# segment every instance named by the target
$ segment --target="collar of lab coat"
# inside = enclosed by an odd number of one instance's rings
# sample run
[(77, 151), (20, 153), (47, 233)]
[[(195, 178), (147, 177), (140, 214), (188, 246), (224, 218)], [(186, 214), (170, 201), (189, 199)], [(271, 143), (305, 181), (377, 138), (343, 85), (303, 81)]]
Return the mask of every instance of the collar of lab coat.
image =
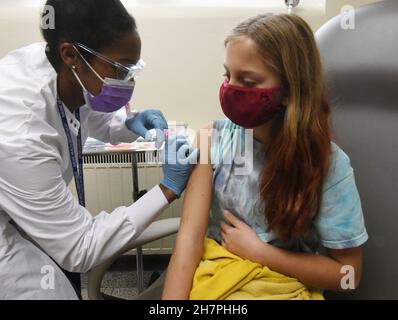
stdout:
[(71, 133), (77, 136), (80, 128), (80, 123), (72, 112), (63, 104), (63, 108), (64, 108), (67, 120)]

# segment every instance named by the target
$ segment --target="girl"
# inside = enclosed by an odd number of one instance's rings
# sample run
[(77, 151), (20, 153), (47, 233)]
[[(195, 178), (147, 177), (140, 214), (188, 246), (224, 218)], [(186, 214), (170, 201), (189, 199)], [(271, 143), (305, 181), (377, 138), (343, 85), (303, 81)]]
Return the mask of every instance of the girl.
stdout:
[[(194, 170), (187, 187), (182, 215), (182, 222), (166, 278), (163, 299), (169, 299), (300, 298), (317, 298), (308, 288), (344, 290), (342, 270), (352, 270), (353, 282), (348, 287), (352, 289), (358, 287), (361, 276), (361, 246), (368, 238), (364, 223), (360, 200), (348, 156), (332, 141), (330, 126), (330, 107), (326, 94), (320, 58), (310, 26), (298, 16), (265, 14), (248, 19), (237, 26), (226, 40), (225, 80), (220, 89), (220, 102), (227, 119), (215, 122), (205, 127), (205, 134), (197, 135), (201, 151), (201, 162)], [(246, 145), (253, 138), (253, 147), (247, 158), (252, 158), (252, 171), (237, 175), (242, 140)], [(281, 283), (289, 283), (293, 289), (279, 288), (269, 291), (267, 285), (260, 285), (260, 289), (253, 294), (254, 288), (266, 278)], [(234, 161), (227, 163), (219, 160), (226, 154), (235, 155)], [(323, 256), (316, 254), (320, 245), (327, 249), (327, 254)], [(230, 280), (248, 268), (249, 272), (235, 281)], [(234, 270), (236, 263), (243, 268)]]

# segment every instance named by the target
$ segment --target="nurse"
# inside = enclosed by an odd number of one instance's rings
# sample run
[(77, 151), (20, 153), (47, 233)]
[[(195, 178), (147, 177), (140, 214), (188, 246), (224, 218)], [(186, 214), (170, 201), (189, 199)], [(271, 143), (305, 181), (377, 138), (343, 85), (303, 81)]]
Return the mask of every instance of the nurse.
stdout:
[[(173, 152), (165, 152), (164, 177), (161, 182), (138, 201), (129, 207), (119, 207), (110, 214), (102, 212), (94, 218), (85, 208), (82, 166), (82, 148), (88, 136), (110, 143), (131, 142), (153, 129), (163, 130), (167, 128), (167, 122), (159, 110), (148, 110), (141, 113), (127, 113), (125, 107), (133, 96), (136, 74), (146, 65), (141, 59), (141, 42), (134, 19), (128, 13), (119, 0), (48, 0), (46, 5), (53, 6), (55, 14), (55, 29), (41, 30), (46, 43), (38, 43), (12, 52), (0, 61), (0, 299), (77, 299), (80, 295), (80, 274), (103, 262), (134, 239), (174, 200), (179, 197), (185, 188), (191, 169), (189, 161), (168, 164), (168, 156)], [(189, 149), (188, 157), (195, 158), (197, 154), (183, 138), (170, 138), (165, 146), (171, 150)], [(79, 199), (73, 197), (68, 186), (74, 176)]]

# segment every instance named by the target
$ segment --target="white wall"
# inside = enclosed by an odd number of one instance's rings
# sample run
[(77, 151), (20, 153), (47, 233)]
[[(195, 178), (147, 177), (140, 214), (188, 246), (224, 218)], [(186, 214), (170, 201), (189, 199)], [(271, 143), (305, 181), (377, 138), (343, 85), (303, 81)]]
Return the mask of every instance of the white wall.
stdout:
[[(126, 0), (128, 9), (136, 18), (143, 41), (142, 58), (148, 63), (148, 67), (142, 74), (137, 85), (133, 106), (139, 109), (154, 107), (162, 109), (168, 120), (187, 122), (191, 128), (196, 129), (213, 119), (223, 117), (218, 101), (218, 89), (222, 80), (224, 52), (223, 41), (228, 32), (240, 21), (252, 15), (269, 11), (286, 11), (283, 6), (277, 7), (283, 0), (264, 0), (264, 9), (253, 6), (249, 8), (235, 7), (196, 7), (191, 4), (196, 0), (190, 0), (190, 6), (150, 6), (148, 0), (140, 0), (147, 5), (137, 7)], [(13, 49), (41, 40), (39, 29), (39, 7), (7, 6), (3, 0), (0, 6), (0, 57)], [(305, 19), (315, 31), (325, 22), (340, 12), (342, 6), (348, 4), (355, 6), (379, 1), (371, 0), (325, 0), (302, 0), (302, 7), (295, 11)], [(229, 3), (225, 0), (213, 0), (212, 2)], [(18, 0), (19, 4), (24, 4), (23, 0)], [(188, 0), (178, 0), (183, 3)]]

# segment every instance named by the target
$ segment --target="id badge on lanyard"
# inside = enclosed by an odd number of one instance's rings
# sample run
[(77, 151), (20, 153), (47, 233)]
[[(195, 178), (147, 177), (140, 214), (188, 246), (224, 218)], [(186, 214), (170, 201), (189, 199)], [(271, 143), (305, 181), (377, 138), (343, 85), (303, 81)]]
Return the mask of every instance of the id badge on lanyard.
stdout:
[[(63, 104), (60, 98), (57, 96), (57, 104), (65, 132), (68, 142), (68, 146), (69, 150), (70, 158), (72, 165), (73, 172), (79, 203), (81, 206), (85, 207), (85, 193), (84, 188), (83, 165), (82, 141), (81, 136), (81, 127), (79, 128), (79, 132), (77, 138), (77, 157), (75, 151), (73, 144), (71, 132), (68, 123)], [(75, 113), (76, 118), (80, 123), (80, 112), (78, 109)]]

